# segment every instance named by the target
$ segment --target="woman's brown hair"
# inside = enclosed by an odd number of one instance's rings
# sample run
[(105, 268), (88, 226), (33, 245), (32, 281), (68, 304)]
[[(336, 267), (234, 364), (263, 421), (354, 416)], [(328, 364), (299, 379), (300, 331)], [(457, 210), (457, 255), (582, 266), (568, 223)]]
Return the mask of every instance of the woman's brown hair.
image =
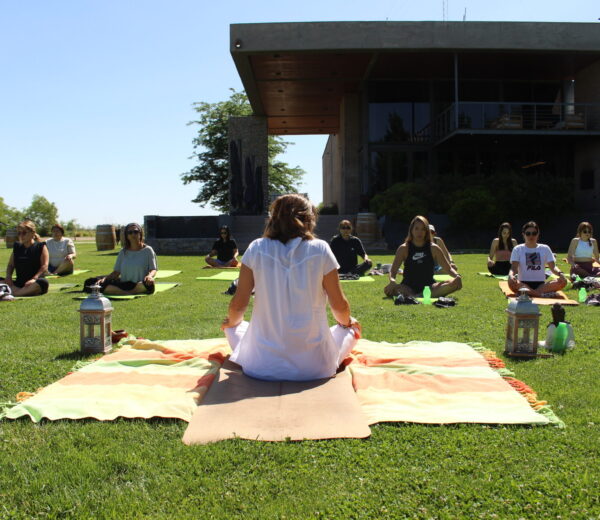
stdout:
[(124, 249), (126, 250), (130, 248), (131, 246), (128, 236), (128, 231), (131, 229), (138, 229), (140, 232), (140, 242), (142, 247), (144, 247), (144, 234), (143, 227), (133, 221), (125, 226), (124, 234)]
[(593, 227), (591, 223), (587, 222), (581, 222), (578, 226), (577, 231), (577, 235), (580, 239), (581, 238), (581, 234), (583, 229), (587, 229), (586, 228), (590, 230), (590, 239), (592, 238), (593, 234)]
[(513, 248), (512, 235), (512, 228), (511, 224), (507, 222), (503, 222), (499, 227), (498, 232), (498, 238), (499, 240), (497, 250), (501, 250), (505, 249), (504, 246), (502, 234), (503, 229), (505, 228), (509, 230), (509, 235), (507, 239), (507, 249), (511, 252)]
[(538, 233), (539, 235), (539, 227), (536, 222), (532, 221), (530, 221), (523, 225), (522, 229), (522, 233), (525, 233), (528, 228), (534, 228)]
[(18, 224), (17, 229), (17, 230), (21, 229), (25, 229), (33, 233), (34, 235), (34, 239), (35, 243), (40, 241), (40, 236), (37, 232), (35, 223), (32, 221), (28, 219), (26, 219)]
[(432, 235), (428, 219), (424, 216), (416, 215), (412, 220), (409, 226), (408, 233), (404, 243), (408, 243), (413, 241), (412, 234), (414, 226), (417, 222), (421, 222), (425, 226), (426, 234), (425, 239), (426, 243), (432, 243)]
[(314, 205), (303, 196), (296, 194), (286, 194), (278, 197), (271, 205), (269, 211), (269, 219), (264, 230), (263, 237), (281, 241), (284, 244), (293, 238), (299, 237), (303, 240), (310, 240), (316, 237), (313, 232), (316, 225), (317, 217), (317, 210)]
[(56, 223), (52, 225), (51, 230), (52, 232), (54, 229), (58, 229), (64, 237), (65, 233), (65, 231), (63, 226), (58, 223)]

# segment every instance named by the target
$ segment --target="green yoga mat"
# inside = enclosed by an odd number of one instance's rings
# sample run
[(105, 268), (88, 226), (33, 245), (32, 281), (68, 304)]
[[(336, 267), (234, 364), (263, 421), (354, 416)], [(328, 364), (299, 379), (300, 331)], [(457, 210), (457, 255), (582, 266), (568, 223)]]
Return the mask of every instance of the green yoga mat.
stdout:
[[(137, 294), (133, 295), (102, 295), (111, 300), (130, 300), (142, 297), (153, 296), (148, 294)], [(159, 293), (164, 292), (180, 285), (180, 283), (155, 283), (155, 294)], [(76, 296), (75, 299), (80, 300), (87, 298), (87, 295)]]
[(451, 281), (453, 278), (451, 275), (446, 274), (438, 274), (434, 275), (434, 280), (437, 282)]
[(158, 270), (155, 276), (155, 279), (162, 279), (170, 277), (181, 273), (183, 271), (179, 270)]
[(355, 280), (340, 280), (341, 283), (366, 283), (373, 282), (375, 281), (373, 277), (369, 276), (363, 276)]
[[(421, 297), (416, 297), (418, 298), (414, 298), (422, 304), (424, 299)], [(437, 302), (438, 298), (430, 298), (431, 304)]]
[(214, 274), (210, 276), (200, 276), (195, 279), (199, 280), (207, 280), (228, 281), (232, 281), (239, 278), (239, 270), (228, 270), (226, 271), (222, 271), (218, 273)]
[(494, 275), (488, 272), (478, 272), (477, 274), (482, 276), (489, 277), (501, 280), (508, 280), (508, 275)]
[(45, 277), (47, 279), (55, 279), (62, 278), (66, 276), (74, 276), (82, 274), (91, 271), (86, 269), (80, 270), (76, 269), (71, 273), (60, 275), (53, 274)]

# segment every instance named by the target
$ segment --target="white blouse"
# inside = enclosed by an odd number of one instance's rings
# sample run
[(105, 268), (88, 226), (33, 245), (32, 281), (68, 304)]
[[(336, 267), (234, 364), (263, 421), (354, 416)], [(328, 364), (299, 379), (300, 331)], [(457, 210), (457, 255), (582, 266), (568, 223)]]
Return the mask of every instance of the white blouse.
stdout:
[(322, 285), (324, 275), (340, 268), (327, 242), (318, 239), (306, 240), (295, 238), (284, 244), (277, 240), (261, 238), (252, 242), (242, 257), (242, 263), (252, 270), (255, 283), (255, 297), (252, 317), (249, 324), (243, 323), (237, 331), (225, 329), (234, 349), (231, 360), (241, 365), (245, 373), (256, 378), (275, 380), (307, 380), (331, 377), (347, 353), (349, 346), (345, 333), (334, 339), (328, 324), (326, 309), (327, 297)]

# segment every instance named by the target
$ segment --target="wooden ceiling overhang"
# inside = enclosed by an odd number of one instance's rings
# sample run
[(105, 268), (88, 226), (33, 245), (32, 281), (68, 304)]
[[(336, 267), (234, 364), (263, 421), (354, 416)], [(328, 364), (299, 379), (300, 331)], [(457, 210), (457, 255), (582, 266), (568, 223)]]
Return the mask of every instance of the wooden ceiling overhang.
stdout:
[[(572, 78), (577, 71), (600, 59), (600, 40), (586, 43), (583, 50), (559, 49), (561, 42), (543, 46), (533, 40), (528, 49), (508, 45), (483, 45), (484, 42), (470, 41), (469, 34), (448, 35), (435, 45), (430, 40), (448, 24), (429, 22), (398, 22), (396, 40), (390, 39), (389, 23), (340, 22), (340, 23), (243, 24), (231, 26), (231, 53), (255, 114), (267, 117), (269, 133), (274, 135), (315, 134), (338, 134), (340, 126), (340, 105), (345, 94), (359, 92), (367, 81), (433, 80), (454, 80), (456, 55), (459, 79), (477, 79), (558, 80)], [(492, 23), (479, 27), (481, 23), (473, 22), (478, 30), (474, 35), (482, 37), (481, 32), (497, 32), (504, 23)], [(553, 24), (536, 24), (535, 29), (539, 31)], [(427, 42), (421, 42), (423, 31), (428, 32)], [(554, 24), (584, 26), (592, 24)], [(445, 48), (444, 40), (453, 46)]]

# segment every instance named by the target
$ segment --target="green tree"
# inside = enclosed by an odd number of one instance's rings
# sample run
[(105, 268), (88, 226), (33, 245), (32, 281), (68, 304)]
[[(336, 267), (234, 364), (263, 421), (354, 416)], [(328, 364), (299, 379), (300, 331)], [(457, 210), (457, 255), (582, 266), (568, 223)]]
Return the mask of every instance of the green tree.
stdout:
[(45, 236), (49, 235), (52, 225), (58, 221), (58, 210), (55, 204), (49, 201), (44, 197), (37, 194), (33, 196), (31, 204), (24, 212), (25, 216), (30, 219), (36, 224), (38, 233)]
[(23, 216), (21, 212), (16, 209), (9, 206), (5, 203), (3, 198), (0, 196), (0, 236), (5, 236), (7, 228), (16, 226)]
[[(199, 115), (198, 119), (187, 124), (199, 126), (198, 134), (193, 140), (194, 154), (191, 156), (199, 162), (188, 172), (180, 175), (184, 184), (195, 182), (201, 182), (200, 192), (193, 201), (203, 206), (209, 204), (223, 212), (229, 211), (229, 199), (228, 166), (229, 156), (228, 123), (229, 117), (252, 115), (252, 110), (245, 93), (230, 89), (232, 93), (228, 100), (215, 103), (198, 102), (193, 105)], [(275, 160), (278, 155), (282, 154), (290, 143), (277, 136), (268, 136), (269, 171), (268, 178), (268, 188), (270, 193), (285, 193), (298, 191), (298, 184), (305, 172), (299, 167), (290, 167), (287, 163)]]

